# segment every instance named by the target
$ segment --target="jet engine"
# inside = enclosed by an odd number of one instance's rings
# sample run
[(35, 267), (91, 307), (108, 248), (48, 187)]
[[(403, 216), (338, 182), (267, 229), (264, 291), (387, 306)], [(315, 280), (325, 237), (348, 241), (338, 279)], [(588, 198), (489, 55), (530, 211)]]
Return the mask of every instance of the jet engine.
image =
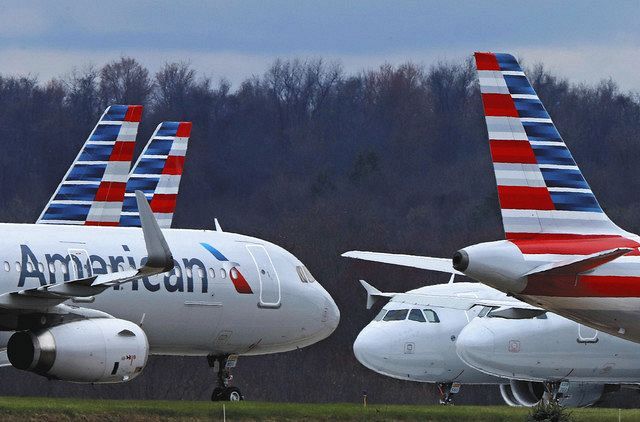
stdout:
[(10, 363), (16, 368), (36, 373), (48, 378), (83, 383), (113, 383), (129, 381), (141, 373), (147, 361), (149, 349), (147, 337), (140, 327), (129, 321), (112, 318), (95, 318), (75, 321), (39, 330), (19, 331), (12, 335), (7, 346), (7, 352)]
[[(533, 382), (517, 380), (511, 380), (509, 384), (500, 385), (500, 392), (505, 403), (511, 406), (521, 406), (530, 407), (534, 406), (542, 400), (546, 400), (548, 396), (545, 391), (544, 384), (539, 382)], [(559, 399), (559, 403), (563, 406), (568, 407), (585, 407), (590, 406), (598, 402), (607, 391), (605, 384), (596, 384), (571, 382), (568, 391)]]

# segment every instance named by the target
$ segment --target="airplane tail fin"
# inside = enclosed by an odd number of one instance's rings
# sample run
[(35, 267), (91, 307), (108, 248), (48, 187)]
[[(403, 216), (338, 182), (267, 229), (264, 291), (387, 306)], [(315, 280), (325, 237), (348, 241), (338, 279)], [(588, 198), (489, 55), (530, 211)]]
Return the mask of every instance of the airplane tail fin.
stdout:
[(507, 239), (524, 239), (548, 235), (552, 238), (579, 235), (620, 235), (626, 233), (613, 223), (603, 211), (547, 112), (517, 61), (512, 55), (497, 53), (474, 53), (480, 85), (505, 234)]
[(86, 141), (83, 147), (39, 217), (36, 223), (53, 224), (97, 225), (118, 226), (126, 185), (134, 149), (137, 132), (143, 109), (142, 105), (112, 105), (107, 108)]
[(140, 227), (140, 218), (136, 202), (135, 191), (138, 190), (142, 191), (149, 201), (152, 210), (161, 228), (169, 228), (172, 223), (186, 153), (192, 125), (192, 122), (162, 122), (158, 126), (134, 166), (127, 182), (124, 203), (124, 207), (120, 221), (120, 226), (127, 226)]

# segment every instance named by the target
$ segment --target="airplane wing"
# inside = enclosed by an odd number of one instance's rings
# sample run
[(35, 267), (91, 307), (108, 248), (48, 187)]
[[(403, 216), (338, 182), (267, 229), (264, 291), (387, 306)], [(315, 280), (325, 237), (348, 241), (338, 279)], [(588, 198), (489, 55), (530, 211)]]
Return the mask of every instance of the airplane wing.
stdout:
[(146, 263), (137, 269), (92, 276), (20, 291), (7, 293), (0, 295), (0, 307), (11, 309), (37, 309), (51, 307), (63, 302), (72, 297), (87, 297), (96, 295), (113, 286), (118, 285), (142, 278), (170, 271), (174, 265), (173, 256), (149, 205), (142, 191), (136, 191), (136, 196), (144, 238), (148, 255)]
[(465, 275), (453, 268), (451, 259), (399, 254), (359, 251), (349, 251), (342, 254), (342, 257), (358, 259), (368, 261), (384, 263), (433, 271), (440, 272), (451, 273), (459, 275)]

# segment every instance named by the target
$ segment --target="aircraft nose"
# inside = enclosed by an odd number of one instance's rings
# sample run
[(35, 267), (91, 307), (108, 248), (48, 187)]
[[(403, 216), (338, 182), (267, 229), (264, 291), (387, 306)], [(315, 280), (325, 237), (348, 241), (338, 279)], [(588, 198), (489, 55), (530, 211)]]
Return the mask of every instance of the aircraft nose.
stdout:
[(493, 357), (495, 349), (495, 333), (488, 328), (480, 324), (475, 324), (471, 323), (461, 331), (456, 342), (456, 351), (458, 355), (465, 363), (474, 368), (482, 370), (483, 364), (489, 361)]
[(338, 326), (340, 321), (340, 311), (332, 297), (327, 293), (325, 295), (325, 307), (323, 311), (323, 318), (325, 325), (332, 334)]
[(375, 370), (377, 365), (375, 363), (378, 359), (379, 350), (381, 345), (375, 341), (375, 336), (372, 332), (371, 327), (365, 327), (358, 335), (353, 345), (354, 355), (359, 362), (367, 368)]

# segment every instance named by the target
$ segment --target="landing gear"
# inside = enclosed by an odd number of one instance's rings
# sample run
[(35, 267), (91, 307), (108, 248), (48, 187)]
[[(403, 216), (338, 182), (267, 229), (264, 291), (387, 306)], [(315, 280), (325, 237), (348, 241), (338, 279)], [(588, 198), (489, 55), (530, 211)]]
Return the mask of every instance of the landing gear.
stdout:
[(445, 405), (452, 404), (453, 400), (453, 396), (459, 392), (461, 387), (461, 383), (438, 383), (438, 389), (440, 397), (440, 404)]
[(548, 382), (544, 383), (546, 392), (547, 401), (552, 402), (558, 403), (561, 399), (565, 397), (570, 385), (566, 380), (562, 382)]
[(238, 401), (245, 400), (240, 390), (236, 387), (228, 386), (233, 377), (230, 372), (230, 368), (235, 367), (235, 363), (238, 357), (234, 355), (231, 359), (229, 355), (225, 356), (213, 356), (209, 355), (207, 359), (210, 367), (214, 368), (217, 373), (217, 386), (213, 391), (211, 397), (211, 401)]

